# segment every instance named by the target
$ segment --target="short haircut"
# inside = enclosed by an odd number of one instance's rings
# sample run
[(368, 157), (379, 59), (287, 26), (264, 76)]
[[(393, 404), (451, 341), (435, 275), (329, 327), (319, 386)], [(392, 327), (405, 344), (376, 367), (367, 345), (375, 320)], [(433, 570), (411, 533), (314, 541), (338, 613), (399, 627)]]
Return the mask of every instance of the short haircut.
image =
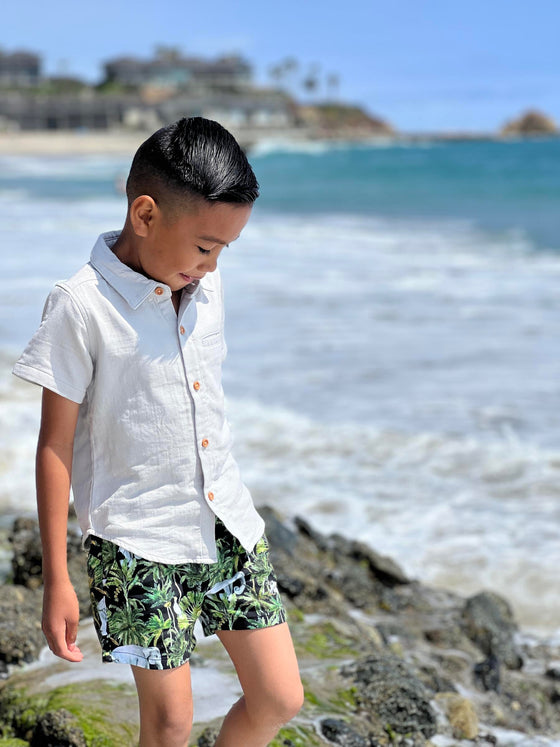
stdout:
[(161, 209), (169, 208), (175, 213), (202, 199), (210, 202), (253, 203), (259, 195), (259, 185), (245, 154), (233, 136), (217, 122), (200, 117), (181, 119), (158, 130), (140, 145), (133, 159), (126, 185), (126, 190), (129, 207), (139, 195), (148, 194)]

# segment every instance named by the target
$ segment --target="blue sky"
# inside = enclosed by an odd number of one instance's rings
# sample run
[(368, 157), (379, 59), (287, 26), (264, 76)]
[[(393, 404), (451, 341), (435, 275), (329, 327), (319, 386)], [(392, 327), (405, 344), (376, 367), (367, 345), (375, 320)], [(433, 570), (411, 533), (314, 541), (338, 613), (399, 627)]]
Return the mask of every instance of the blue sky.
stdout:
[(539, 107), (560, 122), (560, 54), (558, 50), (559, 0), (508, 0), (471, 0), (467, 3), (450, 0), (399, 0), (398, 4), (371, 0), (327, 0), (267, 2), (225, 0), (197, 3), (181, 0), (124, 2), (117, 0), (97, 0), (87, 4), (69, 0), (51, 0), (47, 3), (33, 2), (4, 4), (0, 34), (0, 47), (7, 52), (23, 47), (41, 52), (47, 73), (65, 71), (96, 81), (101, 77), (101, 61), (122, 54), (150, 56), (156, 44), (179, 46), (185, 53), (212, 57), (227, 52), (241, 52), (254, 66), (257, 81), (266, 82), (268, 68), (289, 55), (297, 58), (303, 73), (316, 63), (324, 73), (336, 72), (340, 77), (339, 98), (365, 105), (370, 112), (381, 115), (402, 131), (457, 130), (492, 130), (527, 107)]

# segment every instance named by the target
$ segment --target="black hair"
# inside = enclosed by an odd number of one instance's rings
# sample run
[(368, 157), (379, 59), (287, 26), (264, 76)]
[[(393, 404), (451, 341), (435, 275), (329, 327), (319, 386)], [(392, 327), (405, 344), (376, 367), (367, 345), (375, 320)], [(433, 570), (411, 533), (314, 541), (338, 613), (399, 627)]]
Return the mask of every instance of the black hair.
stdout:
[(179, 209), (198, 198), (212, 202), (253, 203), (259, 195), (259, 185), (245, 154), (233, 136), (218, 122), (200, 117), (192, 117), (181, 119), (158, 130), (140, 145), (133, 159), (126, 185), (129, 206), (139, 195), (148, 194), (162, 207), (171, 206)]

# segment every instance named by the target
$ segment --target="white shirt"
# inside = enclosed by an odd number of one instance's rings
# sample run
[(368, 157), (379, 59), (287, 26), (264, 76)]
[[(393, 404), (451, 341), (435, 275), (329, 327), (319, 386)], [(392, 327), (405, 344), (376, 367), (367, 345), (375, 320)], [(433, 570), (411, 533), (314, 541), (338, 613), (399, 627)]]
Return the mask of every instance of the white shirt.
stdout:
[(166, 563), (209, 563), (217, 561), (214, 533), (216, 515), (247, 550), (251, 550), (265, 529), (231, 452), (231, 436), (225, 413), (220, 367), (225, 356), (223, 297), (220, 276), (217, 270), (183, 290), (177, 314), (167, 285), (139, 274), (120, 261), (111, 249), (121, 231), (101, 233), (93, 248), (89, 262), (68, 280), (56, 283), (45, 304), (41, 325), (14, 366), (13, 373), (80, 404), (74, 444), (72, 487), (76, 510), (84, 538), (93, 533), (148, 559)]

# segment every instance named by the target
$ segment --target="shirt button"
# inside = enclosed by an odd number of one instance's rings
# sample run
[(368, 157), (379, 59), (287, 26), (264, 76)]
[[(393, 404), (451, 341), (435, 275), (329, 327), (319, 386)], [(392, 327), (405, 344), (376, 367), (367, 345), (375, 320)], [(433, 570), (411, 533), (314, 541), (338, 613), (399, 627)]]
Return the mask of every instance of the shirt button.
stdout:
[(183, 335), (185, 334), (185, 329), (181, 324), (180, 329), (180, 334)]
[(208, 439), (204, 439), (203, 438), (202, 443), (203, 448), (205, 448), (207, 447), (209, 443)]
[(215, 496), (213, 492), (209, 492), (208, 495), (208, 499), (211, 501), (213, 501)]
[(161, 287), (159, 286), (155, 288), (155, 292), (157, 295), (161, 295), (164, 293), (164, 289)]
[(201, 385), (199, 381), (195, 381), (193, 384), (193, 387), (195, 391), (198, 391), (200, 389)]

